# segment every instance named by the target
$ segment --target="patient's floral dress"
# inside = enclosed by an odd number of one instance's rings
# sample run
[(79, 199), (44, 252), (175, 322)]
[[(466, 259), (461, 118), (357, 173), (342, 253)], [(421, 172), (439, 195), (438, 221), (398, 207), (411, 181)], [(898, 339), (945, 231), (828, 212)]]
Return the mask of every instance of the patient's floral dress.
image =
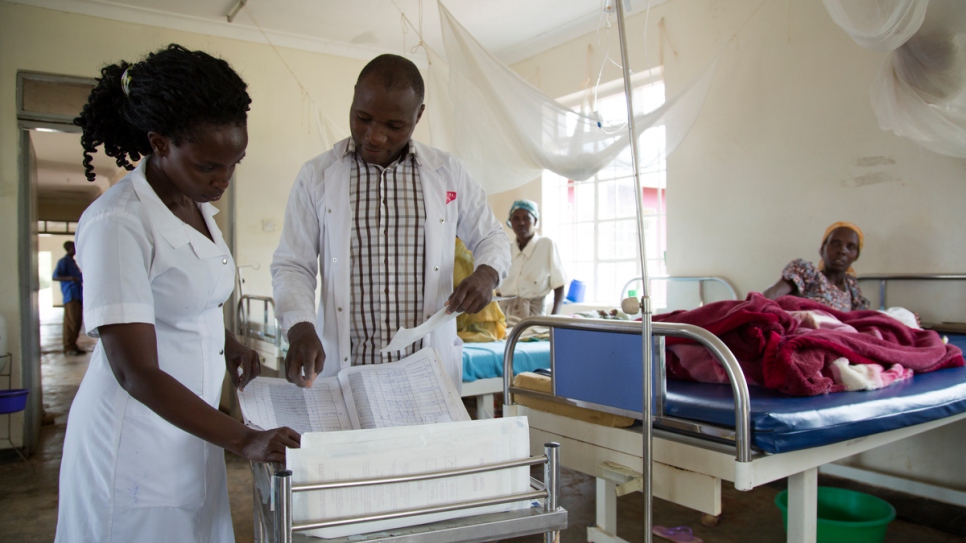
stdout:
[(782, 273), (782, 278), (793, 283), (796, 289), (796, 295), (814, 300), (840, 311), (848, 311), (862, 309), (868, 309), (870, 304), (869, 300), (862, 296), (856, 277), (847, 274), (845, 278), (845, 291), (841, 290), (830, 283), (824, 274), (819, 271), (812, 263), (801, 259), (797, 259), (790, 262), (784, 269)]

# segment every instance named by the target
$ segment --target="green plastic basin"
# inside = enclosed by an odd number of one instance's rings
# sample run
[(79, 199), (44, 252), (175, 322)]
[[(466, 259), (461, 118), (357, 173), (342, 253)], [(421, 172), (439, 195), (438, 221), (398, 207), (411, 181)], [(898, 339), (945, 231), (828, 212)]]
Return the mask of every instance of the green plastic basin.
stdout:
[[(895, 518), (896, 514), (894, 507), (882, 499), (860, 492), (844, 489), (828, 487), (819, 487), (817, 502), (817, 543), (880, 543), (884, 541), (888, 524)], [(775, 504), (781, 511), (786, 531), (788, 518), (788, 494), (786, 490), (779, 493), (775, 499)]]

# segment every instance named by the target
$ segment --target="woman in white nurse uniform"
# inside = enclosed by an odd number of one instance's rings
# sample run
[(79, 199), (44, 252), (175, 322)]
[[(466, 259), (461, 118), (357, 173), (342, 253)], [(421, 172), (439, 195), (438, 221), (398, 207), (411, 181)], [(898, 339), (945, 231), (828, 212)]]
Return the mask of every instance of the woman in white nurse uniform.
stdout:
[(285, 448), (299, 446), (299, 435), (288, 427), (266, 432), (254, 431), (217, 410), (226, 366), (235, 386), (243, 386), (260, 373), (257, 354), (240, 344), (224, 327), (222, 307), (234, 285), (234, 262), (213, 219), (216, 209), (209, 203), (220, 198), (247, 146), (246, 118), (250, 101), (245, 84), (225, 61), (172, 45), (131, 66), (125, 62), (105, 67), (77, 123), (81, 127), (87, 177), (94, 178), (89, 156), (98, 144), (121, 165), (146, 157), (128, 176), (107, 191), (84, 212), (76, 232), (78, 260), (86, 275), (85, 319), (90, 334), (101, 338), (70, 411), (61, 469), (57, 542), (233, 541), (223, 449), (227, 449), (255, 461), (284, 461)]

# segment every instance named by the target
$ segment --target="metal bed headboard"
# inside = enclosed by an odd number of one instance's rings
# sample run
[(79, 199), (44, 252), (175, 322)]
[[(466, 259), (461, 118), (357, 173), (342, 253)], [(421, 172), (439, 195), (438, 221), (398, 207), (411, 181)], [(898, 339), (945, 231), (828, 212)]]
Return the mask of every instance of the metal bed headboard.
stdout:
[(888, 281), (943, 281), (956, 280), (961, 281), (966, 280), (966, 274), (871, 274), (869, 275), (863, 275), (857, 278), (858, 281), (871, 280), (879, 281), (879, 297), (880, 305), (879, 309), (886, 310), (887, 284)]
[[(737, 289), (725, 278), (717, 276), (649, 276), (650, 282), (659, 281), (665, 281), (669, 283), (676, 282), (698, 282), (698, 291), (701, 305), (704, 305), (705, 301), (704, 282), (713, 282), (721, 284), (730, 294), (732, 299), (738, 300)], [(627, 295), (630, 286), (636, 283), (643, 282), (643, 277), (636, 277), (629, 280), (622, 288), (619, 299), (623, 300)]]
[[(652, 334), (657, 337), (659, 354), (655, 385), (657, 395), (655, 399), (656, 408), (652, 418), (654, 425), (675, 432), (734, 444), (736, 461), (744, 463), (752, 461), (751, 447), (750, 406), (748, 386), (736, 357), (719, 338), (703, 328), (686, 324), (654, 322), (652, 326)], [(641, 323), (636, 321), (624, 321), (585, 319), (576, 319), (568, 317), (538, 316), (525, 318), (514, 327), (507, 340), (504, 359), (504, 401), (509, 405), (513, 405), (511, 393), (535, 397), (553, 402), (591, 409), (641, 419), (643, 414), (584, 401), (558, 397), (553, 379), (554, 353), (553, 333), (555, 328), (635, 334), (641, 335)], [(728, 376), (735, 399), (735, 430), (728, 429), (667, 416), (665, 412), (666, 397), (665, 354), (665, 340), (667, 336), (691, 339), (705, 346), (720, 363)], [(533, 326), (549, 327), (551, 335), (551, 393), (547, 394), (511, 386), (514, 350), (516, 344), (524, 330)], [(645, 454), (651, 454), (646, 443), (644, 447)], [(644, 393), (645, 401), (650, 401), (649, 393)]]

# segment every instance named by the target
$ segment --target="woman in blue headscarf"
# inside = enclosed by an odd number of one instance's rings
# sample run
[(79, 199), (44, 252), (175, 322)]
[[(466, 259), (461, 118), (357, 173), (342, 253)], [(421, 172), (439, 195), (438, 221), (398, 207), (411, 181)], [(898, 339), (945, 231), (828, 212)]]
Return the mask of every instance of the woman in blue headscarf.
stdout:
[(515, 296), (515, 298), (501, 302), (501, 307), (506, 314), (508, 326), (512, 326), (521, 319), (529, 316), (546, 314), (545, 301), (550, 292), (554, 293), (551, 314), (557, 313), (564, 297), (565, 274), (555, 245), (551, 239), (541, 236), (534, 231), (539, 219), (539, 211), (536, 203), (529, 200), (517, 200), (511, 207), (507, 223), (513, 230), (516, 235), (516, 243), (511, 244), (512, 261), (508, 276), (499, 289), (497, 294), (501, 296)]

